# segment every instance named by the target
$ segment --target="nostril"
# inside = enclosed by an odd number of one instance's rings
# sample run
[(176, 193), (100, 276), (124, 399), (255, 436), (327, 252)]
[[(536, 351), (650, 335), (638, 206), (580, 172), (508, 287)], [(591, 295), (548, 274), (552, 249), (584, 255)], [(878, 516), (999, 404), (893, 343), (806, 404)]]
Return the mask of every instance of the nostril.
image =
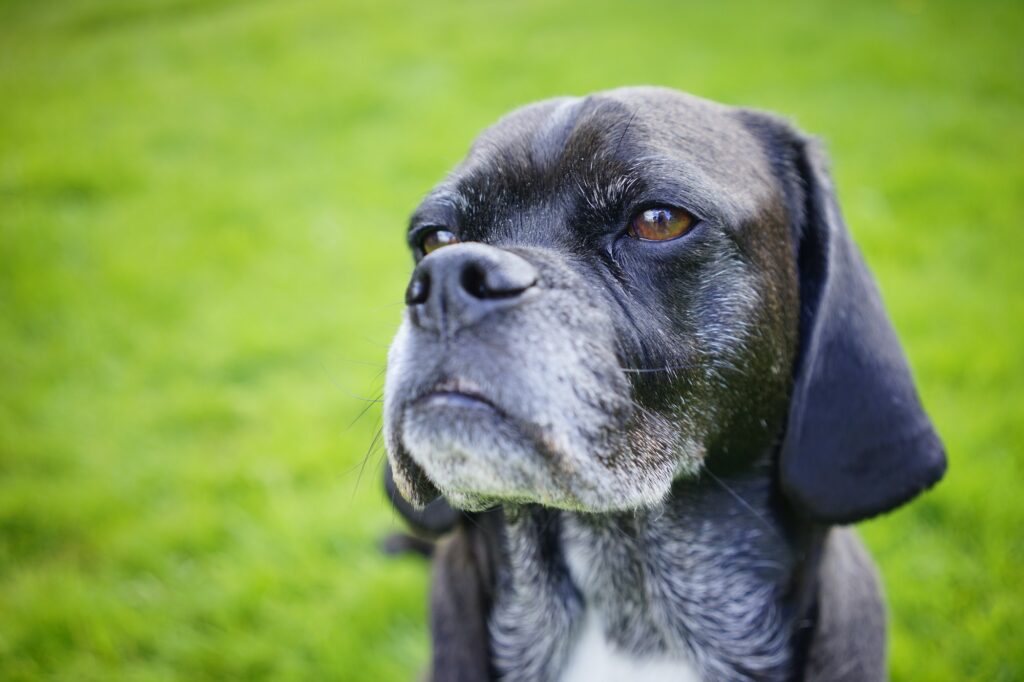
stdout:
[(415, 273), (405, 292), (405, 303), (410, 306), (425, 303), (430, 294), (430, 277), (428, 273)]
[(525, 291), (536, 284), (536, 275), (532, 268), (503, 267), (492, 264), (476, 262), (470, 262), (465, 264), (461, 272), (459, 283), (462, 289), (471, 296), (477, 299), (489, 299), (512, 298), (519, 296)]
[(470, 263), (465, 266), (462, 272), (460, 284), (465, 291), (475, 298), (483, 299), (491, 296), (486, 280), (486, 274), (481, 266), (475, 263)]

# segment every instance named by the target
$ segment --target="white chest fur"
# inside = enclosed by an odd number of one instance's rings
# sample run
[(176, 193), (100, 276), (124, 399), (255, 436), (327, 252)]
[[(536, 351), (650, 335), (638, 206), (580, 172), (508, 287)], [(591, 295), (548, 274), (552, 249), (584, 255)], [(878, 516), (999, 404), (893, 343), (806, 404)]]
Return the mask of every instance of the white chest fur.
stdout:
[(663, 658), (639, 659), (615, 649), (605, 638), (600, 622), (592, 612), (587, 612), (579, 638), (571, 652), (559, 682), (701, 682), (693, 667), (687, 661)]

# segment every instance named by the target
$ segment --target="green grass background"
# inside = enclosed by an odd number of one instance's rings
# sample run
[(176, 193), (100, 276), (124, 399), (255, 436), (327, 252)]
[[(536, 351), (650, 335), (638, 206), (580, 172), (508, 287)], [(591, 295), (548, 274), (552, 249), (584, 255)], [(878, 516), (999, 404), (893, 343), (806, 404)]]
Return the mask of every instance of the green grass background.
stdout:
[(459, 159), (478, 130), (514, 106), (539, 98), (635, 83), (665, 84), (723, 101), (778, 110), (828, 141), (846, 215), (876, 273), (952, 462), (946, 482), (915, 504), (862, 529), (885, 575), (892, 618), (891, 672), (896, 680), (1018, 680), (1024, 677), (1024, 491), (1024, 377), (1021, 224), (1024, 202), (1024, 3), (909, 2), (778, 5), (760, 2), (394, 2), (133, 0), (50, 2), (0, 0), (0, 680), (410, 680), (426, 661), (425, 608), (426, 566), (416, 559), (383, 559), (374, 544), (399, 525), (379, 493), (379, 450), (359, 472), (380, 416), (376, 405), (349, 427), (374, 395), (411, 263), (401, 240), (405, 219), (419, 197)]

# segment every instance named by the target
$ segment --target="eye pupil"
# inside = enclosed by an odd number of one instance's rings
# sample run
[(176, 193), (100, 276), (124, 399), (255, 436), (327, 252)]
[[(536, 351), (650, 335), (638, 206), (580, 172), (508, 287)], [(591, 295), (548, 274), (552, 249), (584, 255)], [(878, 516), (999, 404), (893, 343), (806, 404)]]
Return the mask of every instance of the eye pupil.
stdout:
[(689, 231), (695, 221), (694, 217), (683, 209), (663, 207), (656, 207), (639, 212), (630, 222), (629, 231), (630, 236), (645, 241), (665, 241), (677, 238)]
[(448, 230), (441, 228), (437, 228), (429, 231), (422, 237), (420, 244), (421, 249), (425, 255), (445, 246), (456, 243), (459, 241), (455, 234)]

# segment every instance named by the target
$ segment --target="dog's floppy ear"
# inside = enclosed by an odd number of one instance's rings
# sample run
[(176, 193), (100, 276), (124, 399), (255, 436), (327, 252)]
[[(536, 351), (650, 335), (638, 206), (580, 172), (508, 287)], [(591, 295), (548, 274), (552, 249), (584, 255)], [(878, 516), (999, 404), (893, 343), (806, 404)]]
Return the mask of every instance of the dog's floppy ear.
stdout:
[(398, 511), (415, 532), (422, 536), (433, 539), (440, 536), (454, 528), (459, 519), (459, 513), (449, 506), (445, 499), (440, 496), (417, 507), (409, 503), (398, 489), (390, 463), (386, 462), (384, 479), (385, 491), (394, 508)]
[(815, 143), (775, 118), (757, 114), (752, 127), (762, 134), (769, 130), (772, 159), (786, 184), (799, 273), (800, 333), (795, 381), (779, 464), (782, 489), (799, 512), (825, 523), (848, 523), (868, 518), (900, 506), (937, 482), (947, 468), (943, 446), (920, 402), (911, 373), (876, 286), (843, 221), (823, 155)]

